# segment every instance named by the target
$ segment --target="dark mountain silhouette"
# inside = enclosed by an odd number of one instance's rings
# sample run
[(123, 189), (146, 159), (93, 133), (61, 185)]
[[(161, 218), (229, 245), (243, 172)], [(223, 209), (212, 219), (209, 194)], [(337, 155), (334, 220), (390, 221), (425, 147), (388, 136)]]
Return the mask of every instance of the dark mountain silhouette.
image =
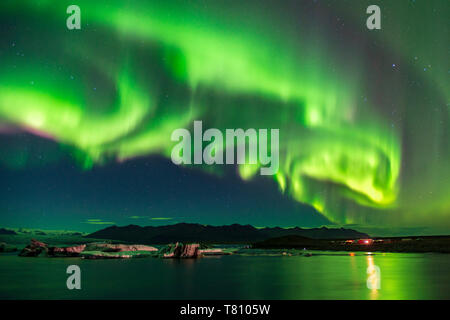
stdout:
[(271, 249), (274, 248), (302, 248), (307, 247), (310, 249), (326, 249), (327, 245), (329, 246), (330, 241), (323, 239), (314, 239), (302, 236), (296, 235), (289, 235), (267, 239), (253, 244), (252, 245), (253, 248)]
[(135, 225), (130, 225), (121, 227), (115, 226), (111, 226), (85, 236), (91, 238), (116, 240), (146, 244), (164, 244), (178, 241), (183, 242), (235, 243), (249, 243), (257, 241), (262, 241), (270, 238), (294, 235), (315, 239), (348, 239), (367, 238), (368, 235), (354, 230), (341, 228), (337, 229), (330, 229), (325, 227), (309, 229), (303, 229), (298, 227), (292, 228), (266, 228), (258, 229), (250, 225), (243, 225), (235, 224), (223, 226), (215, 226), (185, 223), (176, 224), (164, 226), (151, 226), (143, 227)]
[(0, 228), (0, 235), (17, 235), (17, 233), (15, 231), (6, 229), (4, 228)]

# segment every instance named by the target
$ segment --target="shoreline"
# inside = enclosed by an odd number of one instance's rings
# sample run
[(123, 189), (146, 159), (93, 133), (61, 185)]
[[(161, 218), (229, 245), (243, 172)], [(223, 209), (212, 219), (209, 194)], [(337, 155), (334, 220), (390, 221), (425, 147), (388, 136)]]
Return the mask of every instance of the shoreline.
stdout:
[(417, 253), (450, 253), (450, 236), (424, 237), (387, 238), (352, 240), (317, 240), (294, 236), (287, 236), (285, 237), (274, 238), (252, 244), (252, 248), (257, 249), (295, 249), (320, 250), (333, 251), (356, 252)]

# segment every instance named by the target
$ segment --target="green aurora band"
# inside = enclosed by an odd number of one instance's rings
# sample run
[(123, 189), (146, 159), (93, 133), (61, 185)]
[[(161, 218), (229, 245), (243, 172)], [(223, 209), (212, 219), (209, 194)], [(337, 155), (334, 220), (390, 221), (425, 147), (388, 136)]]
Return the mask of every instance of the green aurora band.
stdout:
[[(169, 157), (173, 144), (170, 140), (171, 132), (178, 128), (190, 128), (194, 120), (203, 120), (204, 127), (227, 128), (280, 128), (280, 168), (275, 177), (281, 191), (298, 201), (312, 205), (333, 222), (342, 224), (363, 223), (381, 224), (406, 221), (403, 212), (407, 206), (401, 196), (402, 140), (406, 131), (392, 126), (378, 106), (380, 100), (373, 97), (362, 101), (361, 92), (369, 92), (370, 84), (363, 75), (374, 71), (361, 57), (362, 50), (352, 43), (348, 43), (353, 58), (350, 64), (347, 51), (334, 41), (328, 41), (329, 30), (317, 20), (314, 28), (294, 31), (275, 9), (271, 15), (254, 1), (239, 2), (210, 1), (208, 6), (177, 1), (75, 1), (82, 11), (82, 31), (70, 31), (65, 28), (67, 1), (7, 1), (0, 3), (2, 19), (12, 19), (28, 32), (20, 44), (27, 49), (27, 56), (3, 54), (0, 64), (0, 127), (16, 127), (56, 141), (67, 147), (84, 169), (113, 160), (122, 161), (140, 156), (158, 154)], [(448, 85), (444, 76), (435, 77), (437, 94), (443, 100), (448, 100)], [(258, 166), (240, 165), (239, 174), (245, 181), (256, 177)], [(439, 198), (438, 216), (447, 217), (449, 202), (445, 195)], [(431, 214), (424, 206), (419, 206), (414, 214), (416, 218)], [(444, 120), (448, 122), (448, 106), (441, 109)], [(392, 51), (398, 50), (393, 39), (387, 39)], [(400, 95), (393, 99), (400, 105), (405, 97)], [(361, 22), (367, 17), (361, 4)], [(218, 166), (212, 170), (220, 175), (222, 168)], [(448, 176), (448, 170), (444, 166), (443, 176)], [(336, 10), (343, 10), (343, 5), (336, 5)], [(448, 180), (441, 188), (448, 189)]]

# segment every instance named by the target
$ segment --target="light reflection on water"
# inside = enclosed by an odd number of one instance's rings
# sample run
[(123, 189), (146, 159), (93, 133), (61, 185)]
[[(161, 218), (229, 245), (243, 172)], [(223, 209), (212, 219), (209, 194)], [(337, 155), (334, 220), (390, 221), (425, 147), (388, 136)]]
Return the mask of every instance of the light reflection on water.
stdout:
[[(440, 254), (365, 253), (331, 252), (312, 252), (314, 256), (308, 257), (300, 255), (282, 255), (275, 252), (266, 252), (270, 255), (243, 256), (239, 255), (205, 258), (194, 260), (165, 260), (154, 258), (127, 260), (85, 260), (74, 258), (21, 258), (14, 255), (0, 255), (0, 298), (5, 299), (25, 298), (34, 299), (450, 299), (450, 255)], [(67, 290), (66, 285), (66, 267), (72, 264), (78, 264), (82, 271), (82, 290)], [(376, 266), (382, 279), (377, 278)]]
[(378, 292), (381, 288), (381, 272), (380, 268), (376, 265), (374, 263), (373, 255), (368, 253), (367, 256), (367, 264), (368, 262), (367, 272), (368, 276), (367, 281), (367, 287), (370, 291), (370, 299), (375, 301), (378, 297)]

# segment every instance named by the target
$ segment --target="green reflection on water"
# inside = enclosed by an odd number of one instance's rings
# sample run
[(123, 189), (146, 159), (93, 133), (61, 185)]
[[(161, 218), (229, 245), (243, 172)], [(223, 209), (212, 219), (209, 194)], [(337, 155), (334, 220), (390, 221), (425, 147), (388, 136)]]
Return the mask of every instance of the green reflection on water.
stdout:
[[(0, 299), (365, 299), (450, 299), (450, 293), (450, 255), (440, 254), (418, 254), (380, 253), (371, 254), (361, 253), (314, 252), (313, 257), (295, 256), (243, 256), (239, 255), (205, 258), (194, 260), (163, 260), (154, 258), (130, 260), (109, 260), (93, 261), (74, 258), (63, 259), (49, 258), (21, 258), (14, 255), (0, 255), (0, 274), (9, 276), (0, 278)], [(78, 264), (82, 271), (82, 290), (68, 290), (65, 285), (67, 276), (65, 270), (71, 264)], [(366, 272), (369, 266), (378, 266), (380, 270), (380, 289), (368, 288), (368, 280), (371, 276)]]

